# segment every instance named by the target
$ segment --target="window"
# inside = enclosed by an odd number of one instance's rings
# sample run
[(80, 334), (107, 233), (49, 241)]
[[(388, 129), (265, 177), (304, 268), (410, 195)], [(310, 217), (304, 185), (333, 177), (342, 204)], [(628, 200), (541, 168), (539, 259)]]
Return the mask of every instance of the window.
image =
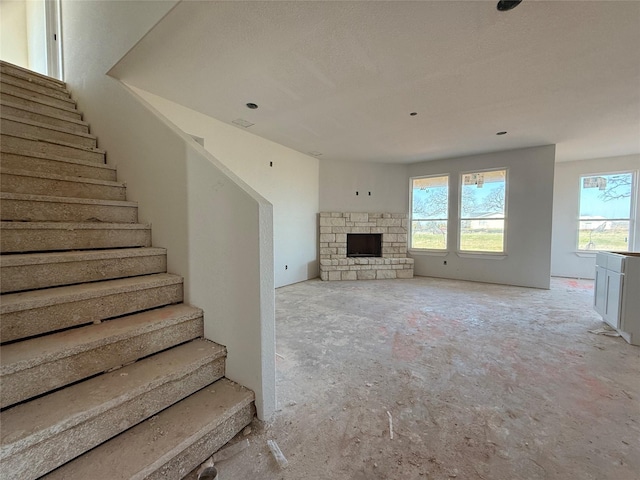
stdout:
[(633, 185), (635, 180), (632, 172), (584, 176), (580, 177), (580, 198), (578, 250), (604, 250), (629, 251), (632, 216), (632, 199)]
[(448, 203), (449, 175), (412, 178), (411, 193), (411, 226), (410, 249), (446, 250), (447, 244)]
[(505, 248), (506, 194), (506, 169), (463, 174), (462, 179), (460, 205), (460, 230), (459, 247), (460, 251), (475, 252), (504, 253)]

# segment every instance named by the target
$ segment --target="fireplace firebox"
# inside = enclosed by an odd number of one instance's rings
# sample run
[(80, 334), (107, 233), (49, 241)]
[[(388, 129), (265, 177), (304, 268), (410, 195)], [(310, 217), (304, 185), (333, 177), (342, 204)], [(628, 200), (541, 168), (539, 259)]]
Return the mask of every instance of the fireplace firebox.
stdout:
[(382, 257), (382, 234), (363, 234), (355, 233), (353, 234), (347, 234), (347, 257)]

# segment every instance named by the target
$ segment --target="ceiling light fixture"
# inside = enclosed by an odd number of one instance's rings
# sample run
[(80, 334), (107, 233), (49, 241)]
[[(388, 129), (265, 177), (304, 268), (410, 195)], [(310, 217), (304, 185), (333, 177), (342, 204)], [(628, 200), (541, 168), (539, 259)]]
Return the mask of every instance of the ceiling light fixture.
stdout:
[(411, 111), (410, 116), (416, 116), (417, 114), (417, 112), (412, 112)]
[(506, 11), (510, 10), (514, 8), (520, 4), (522, 0), (501, 0), (497, 3), (497, 7), (496, 7), (498, 11)]
[(250, 109), (257, 109), (258, 107), (258, 105), (254, 103), (247, 103), (246, 106)]
[(496, 135), (500, 136), (501, 135), (506, 135), (507, 133), (507, 131), (499, 131), (501, 132), (497, 132)]

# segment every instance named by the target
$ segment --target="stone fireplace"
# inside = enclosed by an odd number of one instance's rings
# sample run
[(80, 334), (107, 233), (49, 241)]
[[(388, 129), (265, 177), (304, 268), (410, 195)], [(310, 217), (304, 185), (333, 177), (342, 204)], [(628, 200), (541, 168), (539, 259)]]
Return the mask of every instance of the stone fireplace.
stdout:
[(413, 277), (414, 260), (407, 257), (407, 241), (408, 223), (407, 214), (343, 212), (321, 212), (320, 217), (320, 272), (322, 281), (409, 278)]

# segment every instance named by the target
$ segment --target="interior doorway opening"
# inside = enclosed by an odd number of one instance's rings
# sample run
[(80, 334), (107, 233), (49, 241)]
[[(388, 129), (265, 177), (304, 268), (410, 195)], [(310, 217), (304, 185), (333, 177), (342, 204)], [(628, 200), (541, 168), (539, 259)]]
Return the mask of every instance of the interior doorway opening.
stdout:
[(5, 61), (63, 81), (62, 43), (61, 26), (61, 0), (1, 0), (0, 5), (0, 59)]

